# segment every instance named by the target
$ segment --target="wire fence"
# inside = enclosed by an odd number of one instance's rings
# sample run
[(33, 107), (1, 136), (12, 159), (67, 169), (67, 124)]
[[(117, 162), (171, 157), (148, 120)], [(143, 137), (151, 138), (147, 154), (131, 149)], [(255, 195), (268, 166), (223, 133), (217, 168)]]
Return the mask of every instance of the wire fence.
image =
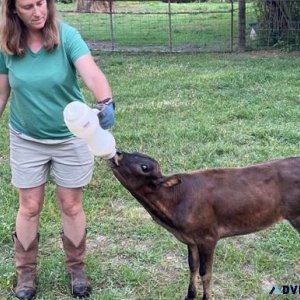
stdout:
[[(81, 2), (67, 4), (58, 3), (61, 18), (78, 29), (92, 50), (138, 52), (142, 51), (165, 52), (231, 52), (239, 50), (239, 8), (237, 2), (220, 2), (216, 3), (210, 2), (175, 3), (168, 2), (140, 0), (128, 1), (116, 0), (112, 2), (108, 2), (93, 0), (77, 0)], [(300, 49), (300, 22), (295, 22), (294, 26), (290, 26), (285, 33), (274, 39), (276, 32), (272, 31), (272, 26), (266, 27), (261, 26), (257, 17), (258, 6), (256, 1), (246, 3), (245, 47), (252, 50), (265, 49), (281, 46), (287, 46), (294, 49)], [(281, 2), (287, 0), (266, 0), (266, 2)], [(82, 4), (81, 11), (77, 5)], [(292, 0), (298, 4), (300, 0)]]

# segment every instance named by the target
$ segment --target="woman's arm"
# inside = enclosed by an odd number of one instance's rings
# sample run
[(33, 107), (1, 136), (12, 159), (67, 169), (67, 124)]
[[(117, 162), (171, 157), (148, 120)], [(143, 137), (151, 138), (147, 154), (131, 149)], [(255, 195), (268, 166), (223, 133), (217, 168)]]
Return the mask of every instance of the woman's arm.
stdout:
[(10, 93), (10, 87), (8, 79), (8, 75), (6, 74), (0, 74), (0, 117), (1, 117), (3, 113), (7, 103)]
[(81, 57), (76, 60), (74, 64), (82, 79), (88, 88), (93, 94), (95, 98), (97, 103), (95, 108), (99, 110), (98, 116), (100, 124), (103, 129), (108, 129), (112, 127), (115, 122), (115, 115), (114, 113), (115, 105), (112, 98), (112, 94), (110, 86), (105, 76), (99, 67), (98, 67), (93, 58), (90, 54)]
[(110, 86), (105, 76), (101, 70), (97, 65), (94, 60), (91, 54), (86, 55), (82, 56), (76, 60), (74, 64), (77, 70), (87, 87), (93, 94), (95, 98), (98, 102), (104, 100), (108, 98), (112, 98), (112, 94)]

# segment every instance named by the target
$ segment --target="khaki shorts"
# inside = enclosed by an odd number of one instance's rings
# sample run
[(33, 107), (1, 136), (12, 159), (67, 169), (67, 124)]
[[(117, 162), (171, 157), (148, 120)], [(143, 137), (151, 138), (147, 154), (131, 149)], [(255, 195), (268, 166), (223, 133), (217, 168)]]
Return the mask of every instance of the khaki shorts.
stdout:
[(10, 130), (10, 161), (12, 173), (12, 184), (18, 188), (31, 188), (39, 186), (47, 182), (51, 176), (56, 184), (63, 187), (72, 188), (81, 187), (86, 185), (91, 181), (94, 162), (94, 157), (90, 152), (85, 142), (81, 139), (74, 137), (62, 140), (35, 140)]

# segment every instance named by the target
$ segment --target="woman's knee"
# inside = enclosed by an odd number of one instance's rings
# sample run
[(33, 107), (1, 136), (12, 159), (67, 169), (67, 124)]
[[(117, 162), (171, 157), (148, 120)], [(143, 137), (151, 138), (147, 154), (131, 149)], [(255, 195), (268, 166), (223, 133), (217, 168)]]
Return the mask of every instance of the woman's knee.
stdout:
[(83, 213), (83, 209), (81, 203), (77, 201), (74, 202), (70, 201), (66, 201), (62, 203), (61, 208), (62, 212), (69, 217), (73, 217), (78, 215), (79, 214)]
[(81, 189), (72, 189), (62, 188), (60, 187), (57, 194), (58, 198), (58, 202), (61, 212), (66, 215), (70, 217), (76, 216), (77, 215), (84, 212), (83, 211), (83, 210), (81, 202)]
[(40, 214), (42, 206), (41, 203), (38, 202), (33, 200), (28, 200), (30, 201), (22, 201), (19, 207), (19, 213), (23, 215), (29, 217), (27, 218), (32, 218), (37, 216)]
[(43, 201), (43, 192), (37, 193), (34, 190), (32, 193), (28, 190), (24, 192), (22, 189), (19, 193), (19, 213), (28, 217), (31, 218), (39, 215), (42, 209)]

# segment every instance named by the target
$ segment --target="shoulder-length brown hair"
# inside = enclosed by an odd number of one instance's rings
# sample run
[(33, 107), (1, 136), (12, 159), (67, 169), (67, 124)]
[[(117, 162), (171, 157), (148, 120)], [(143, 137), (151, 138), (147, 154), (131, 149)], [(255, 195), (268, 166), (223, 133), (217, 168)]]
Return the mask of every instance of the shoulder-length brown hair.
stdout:
[[(2, 51), (6, 53), (11, 55), (24, 56), (26, 51), (27, 43), (27, 28), (15, 12), (15, 0), (1, 0), (1, 10), (0, 33), (0, 47)], [(46, 50), (50, 51), (55, 49), (59, 44), (60, 39), (59, 28), (59, 22), (57, 16), (54, 0), (47, 0), (48, 16), (44, 28), (42, 29), (43, 35), (43, 45)]]

